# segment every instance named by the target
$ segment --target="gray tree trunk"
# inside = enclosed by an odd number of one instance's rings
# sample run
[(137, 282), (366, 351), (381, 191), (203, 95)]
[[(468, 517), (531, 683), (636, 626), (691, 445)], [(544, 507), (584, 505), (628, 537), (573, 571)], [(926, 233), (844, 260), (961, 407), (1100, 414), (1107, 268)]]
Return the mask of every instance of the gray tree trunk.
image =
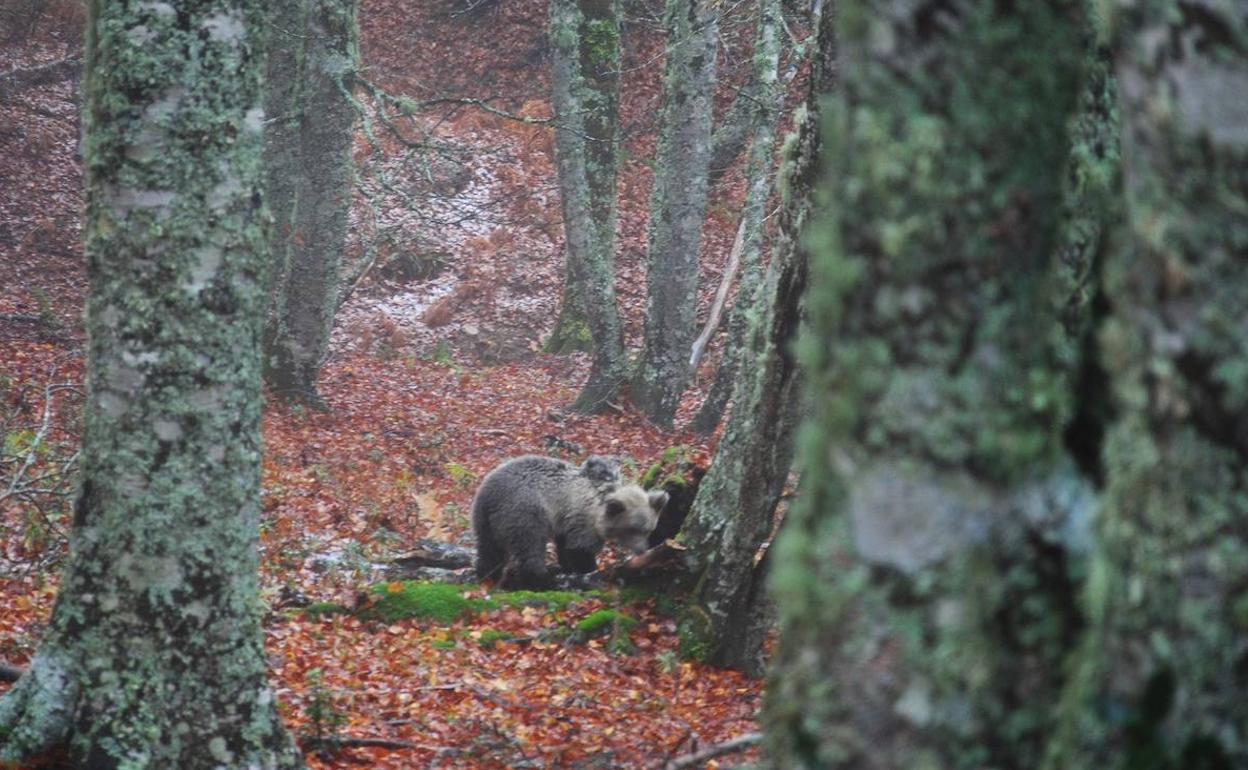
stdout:
[(1081, 342), (1062, 322), (1066, 285), (1054, 279), (1068, 119), (1079, 88), (1081, 41), (1077, 2), (1012, 4), (978, 0), (933, 8), (927, 4), (838, 2), (843, 52), (840, 95), (828, 105), (823, 210), (812, 233), (811, 329), (803, 348), (811, 385), (812, 427), (804, 436), (803, 500), (790, 511), (771, 555), (782, 632), (766, 708), (772, 760), (783, 768), (1022, 768), (1039, 766), (1063, 684), (1063, 667), (1083, 625), (1075, 595), (1096, 501), (1095, 488), (1066, 448), (1066, 427), (1076, 421)]
[(296, 768), (303, 762), (282, 728), (265, 674), (257, 588), (260, 461), (261, 334), (266, 268), (261, 176), (263, 46), (258, 35), (263, 5), (256, 0), (220, 0), (211, 4), (140, 4), (95, 0), (90, 4), (85, 91), (86, 247), (91, 288), (87, 311), (89, 343), (82, 477), (69, 556), (47, 633), (26, 674), (0, 702), (0, 764), (29, 762), (52, 747), (68, 747), (74, 767)]
[(1121, 89), (1127, 224), (1106, 269), (1105, 284), (1113, 313), (1102, 333), (1101, 366), (1111, 374), (1116, 422), (1106, 438), (1104, 460), (1107, 486), (1085, 599), (1090, 623), (1062, 706), (1063, 726), (1050, 754), (1048, 768), (1093, 767), (1176, 770), (1248, 767), (1248, 534), (1245, 495), (1248, 490), (1248, 112), (1248, 6), (1233, 1), (1190, 4), (1171, 1), (1132, 6), (1116, 15), (1115, 63)]
[(627, 362), (614, 288), (618, 99), (620, 55), (620, 10), (618, 0), (552, 0), (550, 4), (550, 34), (552, 45), (552, 77), (557, 166), (567, 246), (567, 284), (561, 316), (552, 340), (567, 337), (575, 331), (577, 301), (581, 303), (592, 344), (593, 356), (590, 375), (573, 408), (591, 413), (605, 409), (627, 379)]
[(733, 391), (739, 364), (753, 365), (748, 351), (744, 350), (751, 314), (759, 312), (756, 308), (763, 280), (764, 227), (768, 202), (771, 197), (776, 130), (784, 98), (784, 88), (779, 79), (778, 69), (781, 46), (781, 10), (778, 0), (760, 0), (754, 53), (753, 92), (749, 103), (754, 108), (741, 117), (748, 128), (750, 153), (745, 173), (747, 191), (742, 213), (741, 274), (735, 299), (727, 319), (728, 333), (720, 363), (710, 390), (691, 425), (695, 431), (705, 434), (713, 432), (718, 425)]
[(654, 187), (650, 209), (647, 308), (643, 349), (632, 382), (632, 399), (651, 421), (662, 427), (670, 427), (689, 376), (689, 350), (696, 335), (695, 320), (698, 279), (698, 262), (708, 191), (708, 168), (712, 129), (719, 5), (711, 0), (668, 0), (665, 15), (668, 33), (662, 110), (654, 171)]
[[(695, 600), (698, 609), (683, 621), (681, 631), (685, 649), (714, 664), (736, 668), (755, 675), (763, 673), (762, 645), (769, 627), (764, 598), (764, 579), (768, 559), (757, 560), (757, 554), (773, 527), (775, 510), (793, 458), (792, 434), (801, 399), (799, 374), (793, 348), (803, 316), (802, 300), (807, 282), (809, 257), (801, 241), (808, 219), (819, 151), (819, 101), (834, 88), (834, 50), (830, 24), (820, 37), (804, 120), (791, 157), (785, 159), (795, 170), (789, 179), (775, 255), (747, 319), (747, 331), (742, 349), (742, 362), (734, 396), (735, 404), (707, 475), (702, 479), (683, 537), (700, 569)], [(760, 51), (771, 49), (768, 30), (778, 32), (779, 2), (760, 0)], [(770, 152), (756, 148), (752, 163), (768, 163)], [(765, 199), (765, 182), (759, 182), (751, 194)]]
[(723, 175), (729, 171), (748, 143), (752, 132), (751, 116), (756, 113), (756, 107), (759, 100), (759, 85), (752, 77), (738, 93), (723, 114), (712, 135), (710, 152), (708, 160), (708, 188), (714, 188)]
[(285, 398), (319, 405), (316, 383), (326, 356), (338, 300), (341, 267), (351, 201), (353, 131), (356, 113), (351, 97), (357, 60), (356, 0), (281, 0), (274, 8), (269, 41), (274, 54), (269, 67), (266, 98), (270, 119), (265, 158), (274, 223), (270, 236), (270, 250), (275, 264), (272, 306), (266, 328), (266, 378), (274, 393)]

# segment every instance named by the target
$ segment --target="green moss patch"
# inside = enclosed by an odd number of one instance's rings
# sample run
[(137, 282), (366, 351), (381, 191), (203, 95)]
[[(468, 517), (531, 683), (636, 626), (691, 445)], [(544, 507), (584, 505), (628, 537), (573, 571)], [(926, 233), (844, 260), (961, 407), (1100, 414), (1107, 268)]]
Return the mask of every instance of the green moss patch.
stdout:
[(480, 590), (476, 584), (457, 585), (431, 582), (406, 581), (402, 582), (379, 584), (371, 589), (372, 594), (379, 597), (376, 602), (361, 612), (360, 617), (389, 623), (405, 619), (431, 619), (443, 624), (449, 624), (467, 615), (497, 609), (501, 607), (544, 606), (552, 610), (562, 609), (575, 602), (596, 595), (567, 591), (523, 591), (495, 592), (487, 598), (465, 596)]
[(490, 650), (494, 649), (500, 641), (506, 641), (515, 638), (515, 634), (510, 632), (496, 629), (484, 629), (476, 639), (477, 644), (483, 649)]
[(576, 601), (598, 597), (599, 591), (583, 593), (568, 591), (534, 591), (518, 590), (520, 591), (497, 592), (493, 597), (493, 601), (496, 605), (513, 607), (520, 606), (546, 606), (552, 610), (565, 608)]
[(575, 626), (575, 630), (586, 637), (591, 637), (607, 633), (617, 628), (625, 634), (637, 625), (638, 621), (630, 616), (615, 610), (605, 609), (596, 611), (580, 621)]
[(408, 582), (383, 584), (373, 587), (372, 593), (381, 597), (376, 602), (361, 613), (361, 617), (380, 620), (387, 623), (410, 618), (427, 618), (448, 624), (469, 613), (490, 608), (490, 603), (483, 599), (469, 599), (464, 596), (466, 586), (436, 583), (406, 581)]
[(333, 602), (316, 602), (309, 605), (302, 610), (303, 615), (309, 619), (317, 619), (325, 616), (341, 614), (349, 614), (350, 610), (345, 606), (341, 604)]
[(574, 628), (574, 638), (580, 641), (599, 636), (610, 635), (607, 648), (613, 654), (627, 655), (635, 653), (638, 649), (629, 636), (629, 632), (638, 625), (638, 621), (633, 617), (615, 610), (603, 609), (595, 612), (578, 622)]

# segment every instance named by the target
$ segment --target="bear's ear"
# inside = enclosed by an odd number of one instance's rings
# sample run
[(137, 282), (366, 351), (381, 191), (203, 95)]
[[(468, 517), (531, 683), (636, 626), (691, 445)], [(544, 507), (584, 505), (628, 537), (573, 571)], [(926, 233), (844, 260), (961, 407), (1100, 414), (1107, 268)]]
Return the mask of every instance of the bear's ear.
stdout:
[(648, 498), (651, 508), (656, 512), (661, 512), (663, 508), (669, 500), (669, 496), (667, 492), (663, 490), (653, 490), (648, 493)]
[(626, 507), (623, 502), (617, 499), (609, 499), (606, 503), (605, 513), (608, 518), (615, 518), (620, 516), (626, 511)]

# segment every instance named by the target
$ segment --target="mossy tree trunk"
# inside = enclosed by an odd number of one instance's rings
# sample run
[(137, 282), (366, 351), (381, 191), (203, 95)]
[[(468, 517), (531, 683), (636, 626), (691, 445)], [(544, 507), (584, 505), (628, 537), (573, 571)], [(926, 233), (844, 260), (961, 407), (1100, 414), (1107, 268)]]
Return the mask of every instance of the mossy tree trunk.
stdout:
[(593, 413), (605, 409), (627, 379), (627, 361), (614, 286), (618, 101), (620, 54), (620, 0), (552, 0), (550, 7), (550, 35), (552, 46), (552, 89), (556, 121), (555, 148), (565, 231), (567, 268), (563, 306), (550, 345), (566, 346), (567, 338), (584, 338), (586, 329), (592, 344), (592, 364), (589, 377), (573, 408)]
[(274, 266), (271, 307), (265, 333), (266, 379), (274, 392), (282, 398), (320, 405), (316, 383), (327, 353), (340, 291), (340, 273), (350, 210), (352, 182), (352, 145), (356, 111), (351, 95), (357, 63), (356, 0), (280, 0), (273, 7), (268, 43), (273, 52), (266, 80), (266, 108), (270, 121), (266, 139), (267, 184), (274, 220), (269, 243)]
[(296, 768), (303, 763), (278, 718), (273, 692), (266, 683), (257, 587), (260, 460), (261, 335), (266, 269), (261, 169), (263, 48), (259, 33), (262, 2), (247, 0), (163, 4), (95, 0), (90, 4), (85, 92), (86, 248), (89, 272), (87, 398), (81, 481), (69, 554), (47, 633), (24, 676), (0, 702), (0, 764), (28, 762), (51, 748), (66, 747), (75, 767)]
[(1186, 770), (1248, 767), (1248, 513), (1248, 112), (1248, 6), (1230, 2), (1191, 4), (1167, 0), (1124, 7), (1112, 18), (1116, 69), (1122, 95), (1123, 151), (1127, 223), (1104, 273), (1112, 314), (1102, 334), (1103, 369), (1111, 373), (1117, 421), (1107, 436), (1104, 462), (1107, 487), (1086, 596), (1090, 625), (1063, 707), (1063, 725), (1046, 766)]
[(1082, 41), (1078, 2), (1004, 4), (983, 0), (949, 5), (837, 2), (842, 84), (828, 108), (822, 189), (828, 198), (814, 231), (808, 334), (802, 344), (814, 419), (802, 438), (803, 492), (771, 553), (782, 634), (766, 708), (772, 760), (784, 768), (1038, 767), (1063, 685), (1063, 666), (1084, 625), (1076, 597), (1097, 497), (1094, 483), (1067, 447), (1067, 428), (1081, 419), (1074, 385), (1082, 380), (1082, 339), (1063, 321), (1070, 285), (1055, 279), (1068, 119), (1079, 91)]
[(764, 227), (768, 203), (771, 198), (776, 131), (785, 93), (778, 72), (781, 46), (781, 9), (778, 0), (760, 0), (753, 59), (752, 92), (747, 103), (753, 108), (743, 117), (748, 129), (750, 149), (745, 175), (747, 191), (742, 213), (741, 273), (735, 299), (727, 317), (728, 335), (712, 386), (692, 423), (693, 429), (701, 433), (711, 433), (717, 427), (732, 394), (740, 365), (754, 367), (749, 351), (744, 350), (752, 316), (764, 311), (756, 307), (763, 281)]
[[(685, 651), (714, 664), (736, 668), (755, 675), (763, 673), (762, 646), (769, 627), (764, 588), (768, 559), (757, 560), (758, 551), (773, 529), (776, 507), (792, 462), (794, 424), (801, 411), (801, 380), (793, 348), (801, 326), (809, 258), (802, 239), (810, 214), (820, 150), (819, 103), (835, 87), (835, 33), (829, 19), (820, 28), (803, 123), (785, 163), (790, 165), (775, 254), (749, 313), (734, 398), (735, 403), (707, 475), (702, 479), (683, 536), (699, 571), (694, 610), (683, 619), (681, 631)], [(766, 27), (778, 33), (779, 2), (762, 0), (759, 7), (767, 24), (759, 32), (763, 51), (770, 47)], [(752, 163), (767, 163), (769, 153), (756, 148)], [(758, 189), (768, 186), (755, 180)]]
[(696, 334), (695, 319), (701, 241), (708, 194), (708, 167), (710, 154), (720, 5), (712, 0), (668, 0), (665, 15), (668, 36), (662, 106), (650, 212), (648, 255), (648, 287), (644, 342), (631, 388), (633, 401), (653, 423), (669, 428), (689, 376), (689, 353)]

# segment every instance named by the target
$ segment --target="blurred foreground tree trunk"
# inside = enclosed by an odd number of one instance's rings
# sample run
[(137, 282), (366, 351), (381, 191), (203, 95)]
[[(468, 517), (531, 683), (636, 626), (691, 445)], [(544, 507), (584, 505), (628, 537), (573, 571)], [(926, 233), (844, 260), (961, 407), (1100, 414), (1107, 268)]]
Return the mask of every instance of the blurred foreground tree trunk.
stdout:
[[(1004, 4), (983, 0), (947, 5), (838, 1), (842, 82), (825, 118), (824, 204), (811, 241), (810, 332), (802, 343), (814, 420), (802, 437), (803, 496), (787, 517), (774, 550), (773, 584), (782, 630), (765, 711), (773, 762), (782, 768), (1022, 768), (1039, 766), (1063, 684), (1063, 667), (1084, 626), (1076, 599), (1097, 499), (1095, 485), (1067, 445), (1067, 428), (1081, 419), (1074, 386), (1082, 380), (1082, 338), (1063, 322), (1071, 286), (1055, 279), (1068, 123), (1079, 89), (1083, 40), (1079, 2)], [(1091, 312), (1087, 302), (1070, 312)]]
[(550, 34), (552, 45), (552, 84), (555, 115), (556, 156), (565, 231), (567, 266), (563, 305), (548, 347), (557, 351), (575, 348), (574, 340), (588, 338), (592, 349), (592, 368), (587, 381), (573, 408), (592, 413), (605, 409), (627, 379), (627, 362), (614, 287), (618, 102), (620, 55), (620, 0), (550, 0)]
[(81, 482), (69, 555), (47, 633), (25, 674), (0, 701), (0, 764), (27, 762), (54, 748), (66, 748), (74, 768), (297, 768), (303, 761), (283, 730), (265, 673), (257, 582), (260, 461), (261, 333), (267, 268), (261, 190), (263, 48), (259, 33), (262, 10), (259, 0), (218, 0), (212, 3), (141, 4), (96, 0), (90, 6), (85, 92), (86, 250), (89, 266), (87, 399)]
[(728, 313), (728, 332), (719, 366), (710, 389), (691, 425), (699, 433), (711, 433), (717, 427), (732, 394), (740, 365), (753, 366), (748, 351), (743, 350), (752, 316), (765, 311), (756, 307), (762, 288), (764, 268), (764, 228), (768, 204), (771, 199), (776, 132), (784, 97), (784, 88), (779, 78), (779, 62), (781, 47), (781, 8), (779, 0), (760, 0), (753, 61), (752, 88), (744, 121), (748, 128), (750, 150), (745, 172), (747, 190), (742, 212), (741, 272), (736, 297)]
[[(775, 510), (793, 459), (793, 434), (802, 396), (794, 345), (802, 324), (809, 257), (802, 240), (810, 215), (820, 149), (819, 125), (820, 103), (835, 87), (835, 36), (830, 17), (825, 17), (820, 23), (805, 114), (790, 156), (783, 161), (790, 166), (774, 256), (747, 318), (733, 408), (708, 473), (702, 480), (683, 536), (699, 569), (694, 610), (683, 619), (681, 633), (684, 652), (714, 664), (736, 668), (755, 675), (763, 673), (762, 647), (769, 625), (763, 585), (769, 559), (758, 560), (759, 550), (773, 528)], [(761, 0), (760, 7), (766, 18), (774, 19), (780, 3)], [(766, 162), (757, 146), (753, 163)]]
[[(783, 632), (766, 709), (775, 765), (785, 768), (1004, 767), (1218, 770), (1248, 765), (1248, 700), (1243, 696), (1248, 655), (1248, 543), (1243, 522), (1248, 469), (1248, 262), (1248, 127), (1241, 110), (1248, 93), (1248, 11), (1231, 3), (1162, 2), (1120, 8), (1112, 20), (1114, 61), (1121, 92), (1124, 190), (1117, 188), (1114, 79), (1102, 54), (1090, 57), (1079, 113), (1072, 126), (1064, 214), (1051, 251), (1055, 154), (1071, 66), (1067, 7), (1051, 4), (1004, 16), (996, 3), (969, 4), (939, 20), (844, 3), (845, 88), (830, 121), (827, 180), (832, 216), (818, 238), (810, 301), (813, 332), (805, 344), (819, 420), (805, 438), (806, 488), (777, 545), (774, 581)], [(1126, 226), (1108, 240), (1106, 213), (1125, 208)], [(977, 98), (956, 87), (978, 73)]]
[(1106, 291), (1113, 311), (1102, 334), (1102, 368), (1111, 374), (1117, 420), (1105, 440), (1104, 465), (1107, 486), (1086, 593), (1089, 625), (1062, 708), (1063, 725), (1049, 755), (1048, 768), (1088, 767), (1206, 770), (1248, 767), (1248, 292), (1248, 54), (1248, 5), (1231, 2), (1190, 4), (1170, 0), (1124, 7), (1113, 19), (1115, 62), (1122, 95), (1123, 155), (1127, 225), (1105, 270)]
[(267, 195), (275, 223), (268, 238), (273, 266), (272, 299), (265, 331), (266, 379), (273, 391), (282, 398), (320, 405), (316, 382), (327, 353), (339, 296), (341, 267), (350, 211), (353, 172), (352, 147), (356, 110), (351, 95), (358, 61), (356, 0), (278, 0), (272, 6), (267, 45), (271, 53), (265, 85)]
[(720, 5), (712, 0), (667, 0), (665, 17), (668, 34), (660, 127), (654, 167), (654, 185), (650, 208), (647, 304), (644, 343), (632, 382), (632, 400), (657, 426), (669, 428), (689, 376), (689, 353), (696, 334), (695, 321), (700, 249), (707, 201)]

